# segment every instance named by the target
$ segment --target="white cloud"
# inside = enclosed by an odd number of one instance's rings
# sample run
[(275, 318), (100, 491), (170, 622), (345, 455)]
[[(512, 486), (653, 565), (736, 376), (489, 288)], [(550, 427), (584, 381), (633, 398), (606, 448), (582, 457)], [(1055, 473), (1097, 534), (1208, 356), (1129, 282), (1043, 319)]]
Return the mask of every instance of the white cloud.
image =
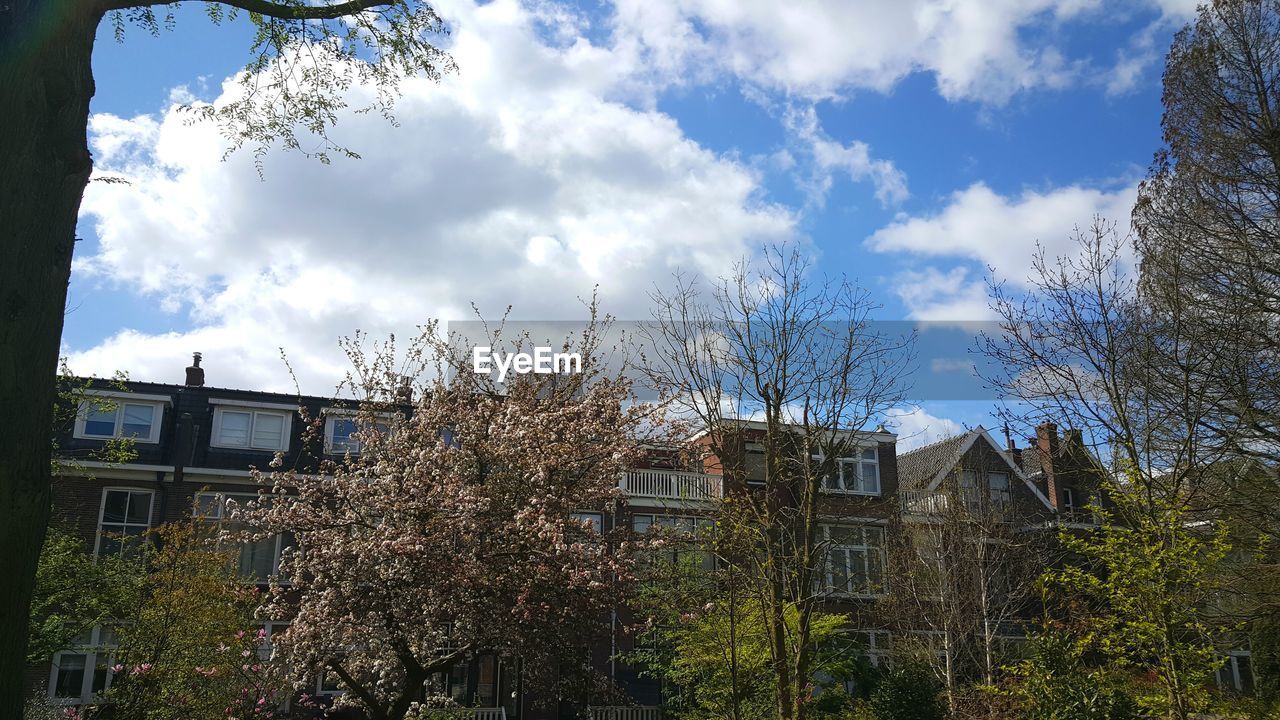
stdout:
[(941, 269), (936, 263), (946, 258), (977, 263), (983, 268), (991, 268), (998, 279), (1026, 284), (1032, 270), (1032, 261), (1039, 245), (1050, 259), (1075, 253), (1074, 228), (1088, 226), (1096, 216), (1115, 223), (1121, 232), (1127, 230), (1129, 214), (1136, 192), (1132, 185), (1111, 191), (1075, 185), (1044, 191), (1027, 190), (1016, 196), (1006, 198), (980, 182), (952, 194), (944, 208), (933, 214), (919, 217), (902, 216), (874, 233), (865, 241), (868, 248), (881, 253), (898, 253), (926, 259), (936, 264), (899, 273), (895, 278), (894, 289), (916, 320), (992, 320), (982, 268), (976, 271), (967, 263)]
[(896, 205), (907, 199), (908, 193), (906, 175), (889, 160), (873, 159), (870, 148), (866, 143), (855, 140), (846, 145), (831, 139), (820, 126), (815, 107), (809, 106), (803, 109), (789, 108), (784, 115), (784, 124), (805, 153), (811, 158), (809, 177), (803, 179), (802, 183), (809, 194), (811, 202), (821, 207), (834, 183), (836, 172), (844, 173), (852, 181), (870, 180), (875, 188), (875, 196), (882, 206)]
[(810, 99), (842, 95), (845, 90), (863, 88), (886, 92), (909, 73), (921, 71), (934, 74), (939, 92), (949, 100), (972, 99), (1000, 104), (1022, 89), (1063, 86), (1082, 74), (1082, 63), (1066, 59), (1056, 47), (1043, 41), (1035, 48), (1020, 35), (1029, 30), (1051, 31), (1055, 26), (1087, 16), (1099, 17), (1102, 0), (874, 0), (866, 2), (831, 0), (781, 4), (762, 0), (676, 0), (659, 4), (642, 0), (616, 0), (615, 32), (620, 46), (627, 47), (651, 67), (655, 75), (699, 81), (720, 72), (732, 73), (748, 82)]
[(150, 335), (125, 329), (94, 348), (68, 348), (74, 370), (103, 373), (125, 368), (136, 378), (177, 380), (192, 350), (204, 351), (211, 384), (289, 390), (277, 348), (285, 347), (308, 392), (325, 392), (344, 365), (335, 338), (356, 330), (403, 333), (430, 316), (464, 318), (471, 300), (495, 317), (510, 303), (521, 318), (569, 319), (581, 315), (577, 301), (599, 284), (606, 309), (622, 317), (643, 317), (647, 290), (676, 266), (715, 275), (761, 244), (794, 236), (795, 214), (763, 200), (758, 173), (735, 159), (711, 153), (685, 137), (673, 118), (608, 99), (626, 88), (612, 51), (577, 38), (546, 45), (538, 28), (555, 16), (532, 13), (512, 0), (500, 0), (477, 7), (459, 0), (441, 4), (453, 30), (451, 49), (462, 71), (439, 84), (408, 82), (392, 129), (379, 118), (347, 113), (336, 129), (364, 158), (325, 166), (282, 151), (267, 158), (266, 181), (260, 183), (246, 153), (221, 162), (222, 142), (211, 125), (187, 125), (173, 108), (160, 117), (93, 116), (90, 137), (102, 171), (128, 177), (131, 185), (92, 184), (82, 208), (101, 242), (96, 253), (77, 260), (77, 278), (121, 285), (163, 299), (169, 309), (191, 312), (194, 330)]
[(887, 413), (887, 425), (898, 434), (897, 448), (899, 452), (908, 451), (939, 440), (964, 433), (966, 429), (962, 424), (952, 420), (932, 415), (920, 406), (912, 405), (896, 408)]
[(897, 274), (894, 279), (894, 290), (908, 310), (911, 319), (935, 322), (955, 322), (992, 320), (996, 317), (989, 307), (986, 286), (981, 277), (972, 278), (967, 267), (958, 266), (944, 272), (933, 266), (927, 266), (920, 270), (908, 270)]

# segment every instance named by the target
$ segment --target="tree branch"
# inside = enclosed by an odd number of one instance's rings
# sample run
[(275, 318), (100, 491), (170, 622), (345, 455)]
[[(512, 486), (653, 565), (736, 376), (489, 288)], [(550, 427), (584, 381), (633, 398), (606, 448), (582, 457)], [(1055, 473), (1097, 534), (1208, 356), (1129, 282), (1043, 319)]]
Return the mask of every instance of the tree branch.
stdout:
[[(283, 20), (329, 20), (350, 16), (375, 7), (386, 7), (394, 4), (399, 0), (350, 0), (334, 5), (311, 6), (283, 4), (266, 0), (211, 0), (221, 4), (270, 17)], [(101, 5), (103, 12), (134, 8), (177, 4), (181, 0), (102, 0)]]

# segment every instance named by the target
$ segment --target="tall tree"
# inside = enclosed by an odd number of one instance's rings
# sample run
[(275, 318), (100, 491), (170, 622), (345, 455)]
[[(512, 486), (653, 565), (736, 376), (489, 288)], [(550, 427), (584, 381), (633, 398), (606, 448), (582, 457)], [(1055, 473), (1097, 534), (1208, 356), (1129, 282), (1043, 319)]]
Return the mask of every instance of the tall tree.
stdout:
[[(913, 338), (893, 336), (871, 322), (877, 306), (864, 291), (844, 278), (820, 279), (806, 256), (793, 247), (771, 247), (754, 263), (743, 262), (705, 294), (697, 284), (677, 275), (674, 291), (654, 293), (654, 318), (645, 339), (654, 349), (645, 366), (649, 381), (668, 393), (675, 407), (701, 424), (712, 454), (724, 464), (727, 477), (743, 479), (747, 438), (760, 449), (763, 489), (728, 496), (717, 515), (719, 542), (750, 550), (725, 554), (751, 582), (768, 637), (771, 675), (778, 720), (803, 720), (808, 712), (814, 666), (813, 621), (823, 602), (820, 578), (832, 540), (820, 536), (822, 497), (842, 458), (861, 457), (878, 417), (903, 399)], [(744, 420), (758, 417), (762, 427), (752, 430)]]
[[(1141, 289), (1145, 302), (1165, 316), (1178, 318), (1177, 330), (1197, 352), (1177, 356), (1167, 353), (1163, 362), (1177, 368), (1187, 385), (1202, 388), (1203, 409), (1187, 432), (1195, 434), (1201, 447), (1227, 458), (1255, 458), (1274, 465), (1280, 461), (1280, 167), (1280, 4), (1272, 0), (1221, 0), (1201, 6), (1197, 19), (1174, 38), (1164, 76), (1162, 131), (1165, 145), (1157, 154), (1133, 214), (1141, 272)], [(1217, 480), (1226, 485), (1218, 494), (1225, 509), (1261, 533), (1274, 533), (1280, 526), (1276, 487), (1258, 487), (1247, 473), (1234, 476), (1219, 473)], [(1154, 391), (1176, 399), (1182, 390), (1170, 385)], [(1271, 501), (1258, 502), (1257, 491), (1264, 491)]]
[[(472, 371), (464, 339), (436, 337), (436, 325), (429, 325), (402, 365), (390, 348), (368, 355), (352, 344), (353, 385), (363, 399), (354, 414), (360, 451), (311, 471), (259, 475), (269, 494), (235, 514), (250, 527), (249, 538), (288, 532), (296, 549), (281, 559), (281, 580), (262, 613), (293, 622), (273, 640), (275, 649), (302, 683), (324, 672), (336, 676), (346, 693), (338, 703), (359, 705), (371, 720), (400, 720), (422, 698), (426, 681), (472, 655), (489, 652), (520, 664), (527, 688), (548, 688), (581, 678), (588, 649), (633, 577), (633, 551), (645, 547), (575, 517), (575, 513), (604, 510), (617, 496), (619, 478), (662, 428), (659, 406), (634, 401), (629, 380), (605, 371), (599, 352), (599, 328), (593, 321), (578, 342), (566, 342), (565, 351), (581, 353), (582, 373), (509, 375), (502, 387)], [(425, 379), (413, 388), (404, 384), (405, 376)], [(418, 396), (410, 411), (405, 405), (408, 390)]]
[[(8, 629), (0, 638), (0, 716), (18, 715), (28, 608), (36, 564), (49, 514), (49, 431), (63, 315), (80, 203), (93, 167), (86, 137), (90, 103), (95, 89), (91, 63), (95, 40), (105, 19), (120, 38), (128, 25), (157, 33), (174, 22), (175, 0), (15, 0), (0, 5), (0, 107), (5, 108), (5, 131), (0, 134), (0, 346), (0, 404), (21, 419), (0, 440), (0, 545), (6, 549), (0, 557), (0, 625)], [(300, 149), (299, 133), (319, 136), (319, 158), (345, 150), (328, 140), (324, 130), (334, 122), (352, 83), (368, 82), (377, 86), (378, 110), (387, 111), (400, 80), (411, 73), (436, 78), (452, 61), (430, 42), (444, 28), (432, 8), (419, 0), (352, 0), (319, 4), (300, 0), (200, 0), (215, 24), (246, 17), (256, 29), (240, 97), (221, 106), (201, 106), (197, 111), (221, 123), (233, 148), (249, 142), (261, 151), (273, 145)]]

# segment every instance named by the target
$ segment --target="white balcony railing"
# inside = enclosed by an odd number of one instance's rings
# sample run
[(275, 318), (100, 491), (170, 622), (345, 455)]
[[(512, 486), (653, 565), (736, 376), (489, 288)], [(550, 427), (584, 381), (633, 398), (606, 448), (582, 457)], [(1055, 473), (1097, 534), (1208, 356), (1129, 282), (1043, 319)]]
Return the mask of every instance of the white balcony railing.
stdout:
[(643, 469), (627, 471), (620, 481), (619, 487), (630, 497), (687, 500), (700, 500), (717, 499), (723, 497), (723, 480), (721, 476), (679, 471)]
[(495, 708), (476, 708), (474, 711), (474, 720), (506, 720), (506, 716), (505, 709), (501, 707)]
[(662, 713), (661, 708), (650, 706), (612, 706), (608, 707), (593, 707), (589, 709), (590, 720), (662, 720)]

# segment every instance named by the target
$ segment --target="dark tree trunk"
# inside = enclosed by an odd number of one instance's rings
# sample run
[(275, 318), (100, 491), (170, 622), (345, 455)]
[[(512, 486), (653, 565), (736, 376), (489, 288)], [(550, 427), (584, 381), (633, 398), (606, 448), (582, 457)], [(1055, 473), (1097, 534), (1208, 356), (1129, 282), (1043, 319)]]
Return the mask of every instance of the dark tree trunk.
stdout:
[(3, 0), (0, 4), (0, 160), (0, 407), (5, 414), (0, 450), (0, 718), (21, 718), (29, 609), (35, 569), (47, 525), (50, 501), (50, 440), (57, 365), (78, 208), (92, 167), (86, 136), (90, 100), (94, 91), (90, 60), (100, 12), (84, 0)]

